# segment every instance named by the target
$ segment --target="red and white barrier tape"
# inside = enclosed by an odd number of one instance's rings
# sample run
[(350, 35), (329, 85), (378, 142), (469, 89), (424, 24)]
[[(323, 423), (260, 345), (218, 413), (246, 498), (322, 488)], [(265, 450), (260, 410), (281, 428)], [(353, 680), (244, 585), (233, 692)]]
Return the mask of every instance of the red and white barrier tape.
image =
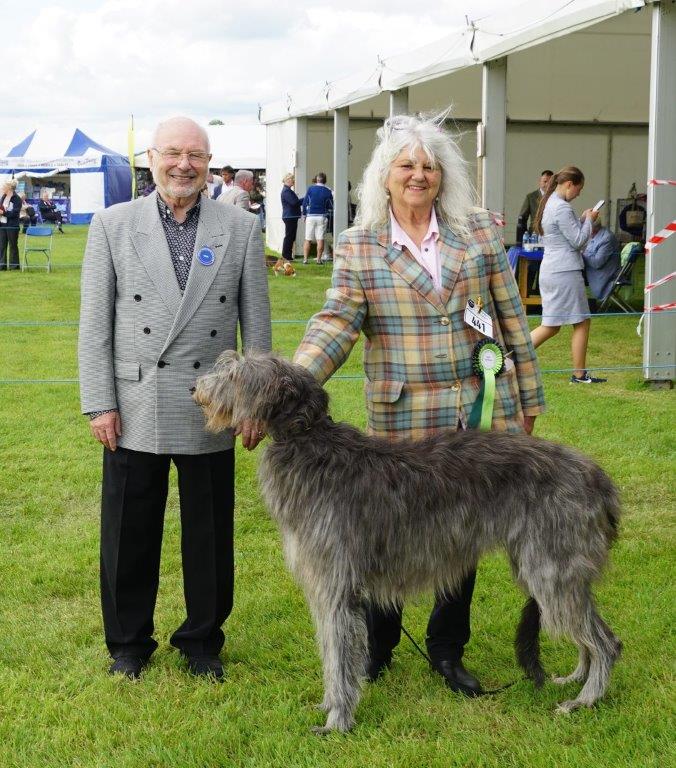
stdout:
[(648, 186), (668, 185), (672, 186), (676, 186), (676, 180), (669, 180), (653, 179), (648, 182)]
[(676, 276), (676, 271), (673, 272), (658, 280), (645, 286), (644, 293), (648, 293), (652, 289), (664, 284), (672, 279)]
[(656, 246), (672, 235), (676, 232), (676, 220), (673, 220), (664, 228), (647, 240), (644, 250), (649, 251)]
[(655, 305), (649, 308), (646, 307), (644, 310), (645, 313), (672, 310), (676, 308), (676, 302), (664, 303), (666, 304)]

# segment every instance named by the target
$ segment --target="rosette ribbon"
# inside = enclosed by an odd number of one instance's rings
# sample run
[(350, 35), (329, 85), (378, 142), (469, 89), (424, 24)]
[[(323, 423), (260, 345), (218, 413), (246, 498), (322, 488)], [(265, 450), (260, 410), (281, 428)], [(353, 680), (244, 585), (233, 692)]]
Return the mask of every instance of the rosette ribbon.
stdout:
[(499, 343), (489, 337), (478, 342), (474, 348), (472, 361), (474, 373), (482, 379), (480, 390), (471, 411), (468, 422), (468, 428), (478, 428), (483, 431), (490, 430), (491, 426), (496, 387), (495, 382), (496, 377), (504, 370), (506, 355)]

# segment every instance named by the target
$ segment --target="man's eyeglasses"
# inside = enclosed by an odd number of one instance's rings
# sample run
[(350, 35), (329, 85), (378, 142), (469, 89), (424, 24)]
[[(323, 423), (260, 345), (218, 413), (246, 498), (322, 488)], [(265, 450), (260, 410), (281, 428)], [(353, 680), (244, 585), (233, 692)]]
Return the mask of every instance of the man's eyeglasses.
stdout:
[(159, 149), (155, 147), (151, 148), (166, 160), (171, 161), (179, 161), (184, 156), (186, 156), (189, 162), (194, 165), (200, 165), (206, 163), (210, 159), (211, 155), (205, 152), (198, 151), (184, 152), (173, 149)]

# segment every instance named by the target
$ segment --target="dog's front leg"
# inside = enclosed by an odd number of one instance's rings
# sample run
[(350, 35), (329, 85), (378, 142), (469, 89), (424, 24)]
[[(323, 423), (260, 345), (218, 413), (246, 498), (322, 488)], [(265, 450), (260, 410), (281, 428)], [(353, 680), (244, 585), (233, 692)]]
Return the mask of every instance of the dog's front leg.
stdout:
[(321, 633), (320, 641), (323, 651), (323, 662), (325, 691), (323, 704), (328, 712), (325, 726), (312, 729), (316, 734), (325, 734), (334, 730), (349, 731), (354, 724), (354, 713), (360, 697), (361, 681), (367, 649), (367, 633), (362, 608), (356, 596), (349, 595), (334, 603), (329, 600), (318, 606), (321, 612), (321, 618), (318, 628)]

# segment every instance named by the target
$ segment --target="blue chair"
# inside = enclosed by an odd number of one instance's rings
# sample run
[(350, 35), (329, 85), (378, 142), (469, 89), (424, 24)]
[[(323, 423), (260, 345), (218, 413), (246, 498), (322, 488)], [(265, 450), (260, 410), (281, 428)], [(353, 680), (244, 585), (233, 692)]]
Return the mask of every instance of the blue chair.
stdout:
[[(45, 256), (46, 260), (44, 267), (49, 273), (51, 270), (51, 257), (53, 230), (51, 226), (29, 226), (24, 237), (23, 258), (21, 269), (23, 271), (28, 270), (32, 265), (29, 264), (28, 253), (41, 253)], [(38, 268), (43, 268), (41, 264)]]

